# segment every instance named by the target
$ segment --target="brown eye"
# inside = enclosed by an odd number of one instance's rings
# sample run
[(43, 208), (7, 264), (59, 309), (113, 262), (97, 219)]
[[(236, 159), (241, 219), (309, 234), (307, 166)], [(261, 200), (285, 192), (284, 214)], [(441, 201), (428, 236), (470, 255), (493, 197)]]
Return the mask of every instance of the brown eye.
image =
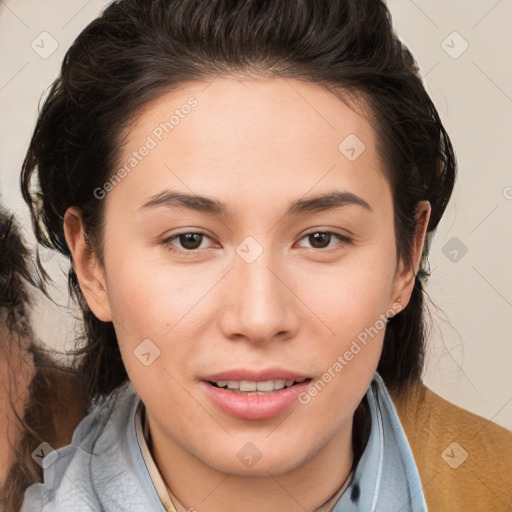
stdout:
[(195, 232), (185, 232), (183, 233), (179, 233), (168, 238), (162, 241), (162, 244), (170, 251), (178, 253), (190, 253), (199, 252), (197, 250), (207, 248), (203, 242), (209, 240), (209, 236), (203, 233)]
[(328, 246), (330, 242), (331, 238), (331, 234), (327, 232), (317, 232), (308, 235), (308, 238), (313, 248), (323, 248)]
[(308, 247), (314, 249), (327, 249), (326, 252), (340, 248), (339, 246), (347, 245), (351, 243), (351, 239), (338, 233), (327, 231), (315, 231), (303, 236), (302, 240), (307, 240), (309, 246), (302, 245), (302, 247)]
[(185, 233), (187, 234), (182, 234), (177, 237), (181, 245), (184, 249), (191, 250), (197, 249), (200, 247), (203, 235), (198, 233)]

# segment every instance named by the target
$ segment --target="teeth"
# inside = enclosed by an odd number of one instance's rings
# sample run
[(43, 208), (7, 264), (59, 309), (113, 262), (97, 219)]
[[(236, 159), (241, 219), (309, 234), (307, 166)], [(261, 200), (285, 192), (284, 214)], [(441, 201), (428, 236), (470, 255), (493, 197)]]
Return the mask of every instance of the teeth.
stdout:
[(255, 382), (245, 381), (241, 381), (239, 387), (240, 391), (256, 391), (257, 385), (257, 383)]
[(284, 380), (275, 380), (274, 383), (274, 389), (278, 390), (284, 388), (286, 384), (286, 381)]
[[(296, 381), (280, 379), (277, 380), (257, 381), (259, 382), (251, 381), (217, 381), (216, 384), (219, 388), (226, 388), (232, 390), (243, 392), (270, 392), (292, 386)], [(306, 379), (302, 378), (296, 382), (302, 382)]]
[[(255, 383), (256, 385), (256, 389), (259, 391), (273, 391), (275, 388), (275, 384), (273, 380), (268, 380), (270, 381), (264, 381)], [(243, 390), (242, 387), (239, 389)]]

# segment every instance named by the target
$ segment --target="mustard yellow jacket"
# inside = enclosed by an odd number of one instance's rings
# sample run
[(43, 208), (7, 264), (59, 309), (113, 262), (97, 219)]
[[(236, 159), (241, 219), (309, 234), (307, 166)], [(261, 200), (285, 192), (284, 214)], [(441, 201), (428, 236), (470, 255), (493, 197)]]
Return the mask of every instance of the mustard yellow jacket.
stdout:
[(428, 509), (432, 512), (512, 512), (512, 432), (494, 423), (467, 411), (445, 400), (422, 384), (417, 384), (408, 394), (401, 398), (390, 392), (392, 398), (412, 450), (421, 480)]

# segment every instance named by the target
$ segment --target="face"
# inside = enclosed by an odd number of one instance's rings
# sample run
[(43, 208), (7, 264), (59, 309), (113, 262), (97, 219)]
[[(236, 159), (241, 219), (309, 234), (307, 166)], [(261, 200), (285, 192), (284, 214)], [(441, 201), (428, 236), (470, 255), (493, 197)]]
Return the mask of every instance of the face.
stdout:
[[(369, 386), (381, 353), (386, 318), (406, 305), (412, 286), (412, 271), (397, 262), (391, 191), (376, 149), (376, 135), (369, 121), (319, 86), (281, 79), (253, 81), (219, 78), (210, 83), (191, 83), (152, 102), (135, 121), (122, 152), (116, 177), (95, 193), (105, 201), (102, 264), (97, 261), (77, 272), (89, 304), (100, 320), (113, 321), (129, 378), (145, 404), (154, 441), (189, 453), (202, 463), (226, 472), (259, 475), (289, 471), (350, 436), (353, 413)], [(250, 453), (263, 455), (255, 466), (243, 462)], [(209, 382), (235, 387), (221, 389)]]

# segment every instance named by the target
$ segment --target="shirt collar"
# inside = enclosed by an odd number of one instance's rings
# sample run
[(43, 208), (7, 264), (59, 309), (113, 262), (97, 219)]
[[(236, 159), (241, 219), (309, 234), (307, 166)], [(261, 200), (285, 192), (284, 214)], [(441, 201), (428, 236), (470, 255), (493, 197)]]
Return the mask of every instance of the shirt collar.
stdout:
[(367, 444), (355, 470), (351, 483), (334, 507), (333, 512), (384, 511), (427, 512), (422, 486), (413, 456), (395, 408), (380, 375), (376, 371), (366, 394), (372, 420), (371, 429)]

